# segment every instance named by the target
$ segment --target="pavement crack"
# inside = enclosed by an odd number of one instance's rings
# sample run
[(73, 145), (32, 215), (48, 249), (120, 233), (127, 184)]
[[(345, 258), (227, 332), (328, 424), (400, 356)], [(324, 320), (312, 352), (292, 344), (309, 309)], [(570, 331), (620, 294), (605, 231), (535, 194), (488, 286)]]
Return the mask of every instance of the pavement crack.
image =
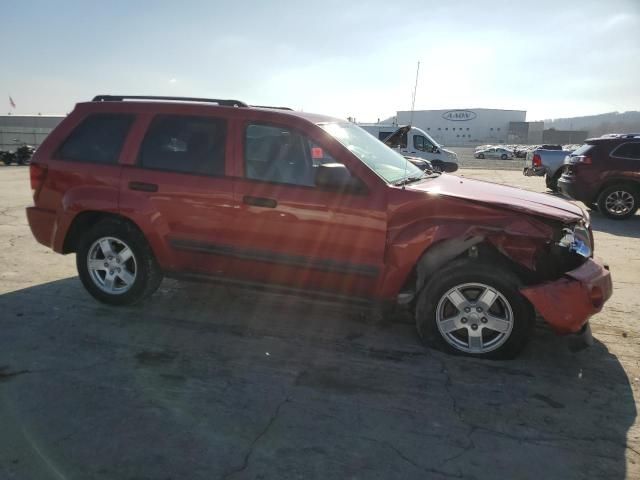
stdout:
[(252, 455), (257, 444), (266, 435), (278, 417), (283, 406), (290, 401), (290, 397), (287, 397), (279, 403), (263, 429), (258, 434), (251, 443), (244, 457), (242, 465), (222, 475), (222, 480), (228, 479), (239, 473), (243, 472), (248, 466)]
[(378, 440), (374, 438), (366, 437), (359, 437), (365, 440), (382, 445), (393, 451), (395, 454), (405, 462), (422, 471), (429, 474), (437, 474), (447, 478), (463, 478), (462, 473), (451, 473), (435, 468), (422, 466), (404, 453), (394, 445), (388, 441), (384, 440)]

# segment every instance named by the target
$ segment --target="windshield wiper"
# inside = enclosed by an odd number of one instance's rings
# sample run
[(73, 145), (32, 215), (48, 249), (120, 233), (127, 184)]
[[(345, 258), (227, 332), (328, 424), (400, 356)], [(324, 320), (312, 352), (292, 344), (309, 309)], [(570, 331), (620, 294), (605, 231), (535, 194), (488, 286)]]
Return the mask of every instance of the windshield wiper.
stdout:
[(406, 177), (393, 183), (396, 186), (400, 186), (415, 182), (427, 178), (434, 178), (439, 176), (441, 172), (437, 172), (430, 170), (425, 170), (421, 175), (417, 175), (411, 176)]

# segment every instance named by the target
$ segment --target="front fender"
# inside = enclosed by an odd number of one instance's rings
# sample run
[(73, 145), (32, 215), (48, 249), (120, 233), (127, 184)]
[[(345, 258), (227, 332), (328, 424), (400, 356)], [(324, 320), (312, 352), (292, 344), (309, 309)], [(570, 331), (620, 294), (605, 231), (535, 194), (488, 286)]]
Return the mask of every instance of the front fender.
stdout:
[(529, 270), (535, 270), (536, 253), (554, 234), (551, 226), (533, 217), (520, 215), (509, 212), (500, 213), (493, 210), (491, 217), (479, 215), (474, 223), (468, 219), (462, 221), (444, 221), (440, 219), (423, 219), (390, 231), (388, 244), (385, 254), (385, 269), (381, 278), (379, 288), (380, 297), (386, 299), (394, 299), (409, 279), (415, 275), (418, 288), (425, 283), (429, 275), (473, 246), (482, 243), (488, 243), (505, 257)]

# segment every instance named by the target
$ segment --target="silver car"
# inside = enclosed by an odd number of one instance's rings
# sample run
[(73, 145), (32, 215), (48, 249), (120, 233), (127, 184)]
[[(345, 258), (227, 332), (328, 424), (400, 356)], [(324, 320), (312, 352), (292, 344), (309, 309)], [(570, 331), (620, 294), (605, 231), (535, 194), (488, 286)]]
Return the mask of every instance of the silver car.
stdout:
[(513, 151), (507, 149), (502, 147), (493, 147), (479, 150), (474, 153), (474, 157), (479, 159), (490, 158), (494, 158), (506, 160), (507, 159), (513, 159), (514, 155)]

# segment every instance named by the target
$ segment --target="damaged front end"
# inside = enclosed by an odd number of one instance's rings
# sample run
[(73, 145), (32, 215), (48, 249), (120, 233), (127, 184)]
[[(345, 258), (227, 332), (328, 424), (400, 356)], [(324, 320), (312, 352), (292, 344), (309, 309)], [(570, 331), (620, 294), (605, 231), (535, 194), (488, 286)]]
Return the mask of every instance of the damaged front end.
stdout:
[(608, 266), (593, 257), (593, 238), (587, 216), (584, 220), (570, 226), (565, 226), (559, 231), (557, 236), (538, 257), (536, 268), (537, 276), (543, 281), (527, 285), (519, 290), (526, 297), (550, 326), (555, 333), (562, 335), (571, 335), (571, 345), (574, 349), (589, 345), (592, 341), (588, 321), (591, 316), (599, 312), (612, 294), (612, 282)]

